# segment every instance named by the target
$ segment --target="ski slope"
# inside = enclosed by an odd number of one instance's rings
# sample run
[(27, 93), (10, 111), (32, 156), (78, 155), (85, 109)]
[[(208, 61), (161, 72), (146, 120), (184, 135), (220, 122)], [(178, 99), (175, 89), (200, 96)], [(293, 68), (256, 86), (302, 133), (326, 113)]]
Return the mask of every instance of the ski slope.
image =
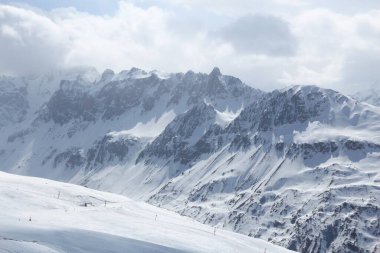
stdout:
[(74, 253), (79, 252), (126, 252), (130, 253), (159, 252), (239, 252), (260, 253), (264, 252), (283, 253), (290, 251), (261, 240), (230, 232), (217, 229), (214, 236), (214, 228), (199, 223), (175, 213), (146, 204), (134, 201), (120, 195), (102, 192), (75, 185), (37, 178), (14, 175), (0, 172), (0, 253), (7, 252), (49, 253), (66, 252)]

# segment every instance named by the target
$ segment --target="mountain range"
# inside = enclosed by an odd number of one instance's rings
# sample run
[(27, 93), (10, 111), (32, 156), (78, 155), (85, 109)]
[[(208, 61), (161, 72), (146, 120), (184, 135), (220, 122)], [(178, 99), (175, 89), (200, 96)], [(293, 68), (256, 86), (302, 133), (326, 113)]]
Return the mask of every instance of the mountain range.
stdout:
[(186, 215), (201, 222), (266, 240), (292, 250), (304, 253), (331, 252), (380, 252), (380, 108), (366, 99), (364, 103), (355, 96), (347, 96), (336, 91), (315, 86), (293, 86), (270, 92), (265, 92), (247, 85), (237, 78), (223, 75), (217, 67), (207, 74), (193, 72), (166, 74), (134, 68), (118, 73), (106, 69), (101, 75), (92, 69), (56, 72), (40, 76), (0, 77), (0, 170), (10, 173), (47, 178), (82, 185), (90, 188), (117, 193)]

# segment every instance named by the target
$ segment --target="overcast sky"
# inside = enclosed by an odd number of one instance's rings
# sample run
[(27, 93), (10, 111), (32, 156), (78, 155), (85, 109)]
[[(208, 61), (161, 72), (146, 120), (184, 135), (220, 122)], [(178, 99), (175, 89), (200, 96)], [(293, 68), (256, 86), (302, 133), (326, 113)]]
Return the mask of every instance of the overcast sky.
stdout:
[(380, 85), (380, 0), (185, 0), (138, 0), (128, 1), (106, 0), (26, 0), (14, 1), (0, 0), (0, 73), (11, 74), (21, 74), (82, 66), (95, 66), (100, 72), (109, 67), (116, 71), (137, 67), (148, 70), (156, 69), (165, 72), (185, 72), (190, 69), (201, 72), (210, 72), (214, 66), (220, 67), (222, 73), (237, 76), (249, 85), (266, 90), (297, 84), (315, 84), (348, 92)]

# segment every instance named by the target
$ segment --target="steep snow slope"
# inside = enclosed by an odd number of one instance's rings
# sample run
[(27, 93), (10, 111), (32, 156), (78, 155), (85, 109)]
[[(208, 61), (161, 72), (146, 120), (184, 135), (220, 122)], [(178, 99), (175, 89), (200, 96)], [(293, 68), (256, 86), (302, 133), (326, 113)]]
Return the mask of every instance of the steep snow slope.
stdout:
[(379, 185), (380, 149), (380, 112), (378, 108), (362, 104), (332, 90), (326, 90), (313, 86), (297, 86), (264, 95), (247, 107), (228, 125), (219, 124), (217, 110), (210, 104), (201, 103), (176, 117), (157, 138), (145, 145), (139, 155), (123, 166), (116, 166), (110, 169), (77, 177), (77, 182), (95, 188), (112, 190), (168, 208), (210, 224), (269, 240), (294, 250), (305, 252), (354, 252), (366, 250), (374, 253), (378, 249), (380, 228), (376, 222), (380, 214), (378, 201), (380, 197)]
[[(172, 212), (157, 208), (144, 203), (135, 202), (125, 197), (119, 195), (101, 192), (78, 186), (42, 179), (12, 175), (0, 172), (0, 209), (3, 210), (0, 215), (0, 252), (42, 252), (46, 253), (71, 252), (134, 252), (138, 253), (147, 252), (245, 252), (253, 253), (272, 252), (280, 253), (289, 251), (261, 240), (217, 229), (215, 236), (213, 228), (196, 222)], [(83, 205), (87, 202), (87, 207)]]
[(264, 95), (260, 100), (245, 108), (237, 118), (224, 130), (213, 131), (201, 138), (203, 143), (223, 143), (209, 157), (187, 167), (186, 172), (172, 179), (150, 198), (149, 202), (171, 208), (206, 223), (225, 227), (257, 237), (264, 238), (300, 252), (374, 252), (379, 251), (380, 183), (380, 112), (378, 108), (361, 104), (332, 90), (324, 90), (314, 86), (298, 87), (277, 91)]
[(182, 166), (182, 173), (171, 179), (157, 192), (150, 197), (149, 202), (170, 208), (206, 223), (225, 227), (257, 237), (264, 238), (300, 252), (378, 252), (380, 228), (377, 221), (380, 216), (380, 173), (380, 109), (361, 104), (332, 90), (324, 90), (314, 86), (304, 87), (298, 86), (268, 94), (244, 109), (236, 119), (225, 129), (211, 128), (199, 139), (198, 144), (202, 143), (203, 156)]

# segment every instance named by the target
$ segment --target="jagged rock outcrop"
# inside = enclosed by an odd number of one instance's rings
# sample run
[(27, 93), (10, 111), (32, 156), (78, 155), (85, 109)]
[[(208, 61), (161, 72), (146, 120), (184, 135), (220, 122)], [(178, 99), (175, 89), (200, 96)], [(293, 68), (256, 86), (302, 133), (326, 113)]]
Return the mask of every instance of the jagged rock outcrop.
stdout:
[(86, 158), (87, 162), (86, 169), (101, 168), (101, 167), (111, 163), (111, 162), (118, 163), (125, 161), (130, 153), (142, 148), (142, 143), (139, 138), (127, 135), (121, 136), (113, 136), (112, 134), (108, 134), (94, 144), (87, 152)]
[(149, 162), (153, 162), (152, 159), (160, 159), (169, 160), (183, 164), (188, 164), (198, 158), (202, 154), (211, 151), (207, 144), (200, 139), (208, 128), (212, 125), (216, 124), (215, 122), (217, 114), (213, 106), (202, 103), (175, 118), (156, 139), (141, 152), (136, 162), (138, 162), (144, 159)]
[(141, 115), (156, 108), (160, 108), (159, 114), (167, 109), (187, 106), (182, 111), (205, 101), (220, 109), (227, 107), (236, 110), (260, 96), (262, 92), (246, 86), (237, 78), (222, 75), (216, 67), (210, 74), (197, 74), (192, 72), (172, 74), (164, 78), (159, 77), (155, 72), (148, 73), (138, 69), (134, 68), (129, 71), (123, 71), (117, 75), (107, 69), (98, 82), (93, 84), (80, 80), (62, 81), (59, 89), (52, 96), (40, 113), (40, 117), (45, 121), (51, 121), (62, 125), (74, 120), (87, 121), (94, 121), (99, 118), (106, 120), (115, 119), (126, 113), (135, 113), (136, 109)]
[(52, 121), (57, 124), (64, 125), (72, 120), (85, 121), (94, 121), (98, 110), (98, 106), (94, 98), (81, 83), (74, 81), (62, 81), (59, 90), (54, 93), (51, 98), (41, 112), (40, 117), (45, 121)]

